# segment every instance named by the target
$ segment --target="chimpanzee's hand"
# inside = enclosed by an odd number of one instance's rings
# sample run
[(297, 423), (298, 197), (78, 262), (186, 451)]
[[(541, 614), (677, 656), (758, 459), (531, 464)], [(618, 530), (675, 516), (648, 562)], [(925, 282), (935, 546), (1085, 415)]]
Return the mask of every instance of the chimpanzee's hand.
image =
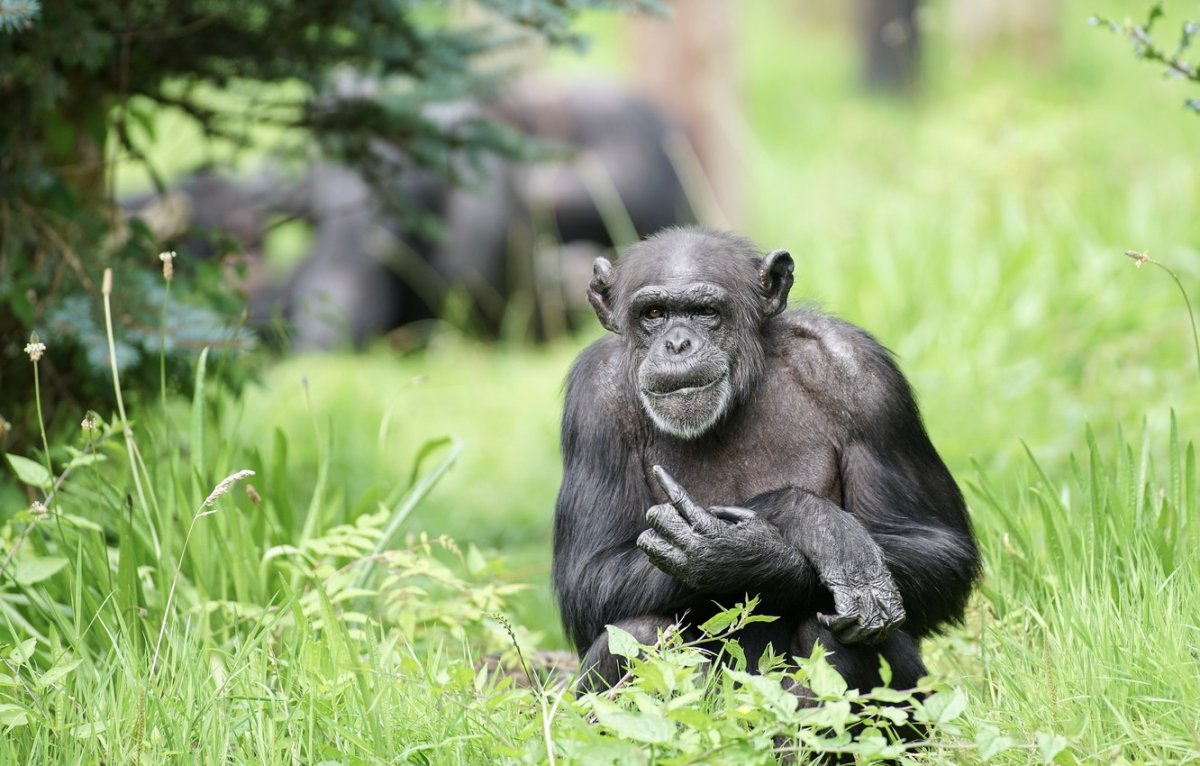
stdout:
[(777, 527), (744, 508), (717, 507), (710, 510), (699, 506), (673, 478), (659, 466), (654, 466), (655, 476), (669, 499), (669, 503), (653, 506), (646, 512), (650, 528), (639, 536), (637, 544), (655, 566), (701, 593), (727, 593), (779, 575), (782, 570), (802, 564), (799, 553), (788, 546)]
[(879, 644), (906, 621), (902, 598), (884, 561), (882, 550), (859, 523), (848, 515), (840, 516), (833, 528), (823, 522), (809, 528), (810, 541), (800, 546), (833, 598), (836, 615), (818, 614), (818, 621), (840, 641), (847, 644)]

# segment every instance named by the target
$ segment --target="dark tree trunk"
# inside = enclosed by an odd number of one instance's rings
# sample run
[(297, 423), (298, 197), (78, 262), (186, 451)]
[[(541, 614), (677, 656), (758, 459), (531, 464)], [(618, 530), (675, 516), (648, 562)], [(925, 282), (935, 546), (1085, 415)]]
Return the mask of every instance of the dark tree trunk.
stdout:
[(860, 0), (860, 31), (864, 61), (864, 78), (866, 86), (873, 90), (909, 93), (915, 89), (918, 77), (919, 61), (918, 29), (916, 16), (917, 0)]
[(737, 157), (737, 130), (742, 123), (740, 73), (736, 65), (739, 7), (730, 0), (675, 0), (669, 3), (671, 17), (632, 16), (628, 40), (635, 86), (670, 113), (683, 126), (695, 158), (706, 181), (707, 190), (691, 189), (701, 222), (723, 228), (736, 228), (742, 217), (742, 166)]

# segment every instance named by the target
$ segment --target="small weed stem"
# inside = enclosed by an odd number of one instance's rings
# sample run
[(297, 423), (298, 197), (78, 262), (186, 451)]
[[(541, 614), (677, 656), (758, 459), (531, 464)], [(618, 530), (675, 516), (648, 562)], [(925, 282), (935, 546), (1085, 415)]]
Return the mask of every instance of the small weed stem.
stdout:
[(154, 678), (162, 642), (169, 619), (170, 612), (187, 549), (198, 519), (218, 512), (212, 505), (222, 496), (227, 493), (233, 484), (255, 474), (250, 470), (241, 470), (223, 479), (213, 490), (193, 515), (182, 545), (178, 562), (174, 572), (166, 601), (149, 672), (149, 680)]
[(48, 473), (52, 476), (54, 475), (48, 444), (46, 429), (43, 414), (40, 391), (39, 365), (37, 361), (33, 361), (34, 382), (36, 411), (40, 434), (43, 445), (44, 457)]
[(167, 320), (172, 280), (166, 280), (165, 295), (162, 308), (160, 331), (160, 352), (159, 356), (160, 368), (160, 393), (161, 405), (164, 417), (166, 420), (167, 404), (165, 365)]
[[(102, 290), (109, 358), (113, 381), (114, 391), (130, 464), (130, 468), (138, 496), (143, 512), (149, 514), (149, 508), (140, 478), (136, 456), (136, 449), (124, 406), (117, 365), (111, 307), (112, 269), (105, 269), (103, 277)], [(162, 552), (153, 525), (149, 525), (154, 539), (156, 554)]]
[(1198, 331), (1195, 315), (1191, 305), (1189, 297), (1181, 281), (1172, 269), (1141, 252), (1133, 251), (1126, 251), (1126, 255), (1135, 261), (1135, 265), (1139, 267), (1144, 263), (1148, 263), (1162, 269), (1172, 278), (1182, 295), (1189, 318), (1193, 337), (1194, 353), (1196, 361), (1198, 378), (1200, 375), (1200, 331)]

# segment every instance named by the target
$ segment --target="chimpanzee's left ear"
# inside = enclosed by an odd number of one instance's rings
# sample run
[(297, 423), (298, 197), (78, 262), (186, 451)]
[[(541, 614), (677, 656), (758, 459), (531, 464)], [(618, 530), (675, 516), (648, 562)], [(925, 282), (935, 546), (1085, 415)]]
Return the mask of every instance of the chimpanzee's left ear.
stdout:
[(778, 249), (769, 253), (763, 258), (759, 275), (762, 297), (763, 318), (769, 318), (783, 311), (787, 307), (788, 294), (794, 282), (794, 264), (791, 256), (786, 250)]

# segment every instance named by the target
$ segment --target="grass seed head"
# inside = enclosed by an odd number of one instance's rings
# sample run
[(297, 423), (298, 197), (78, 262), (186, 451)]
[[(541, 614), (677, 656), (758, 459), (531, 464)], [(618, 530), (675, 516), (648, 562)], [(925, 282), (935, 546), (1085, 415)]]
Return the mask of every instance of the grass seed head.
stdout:
[(1151, 260), (1146, 253), (1132, 250), (1126, 250), (1124, 254), (1135, 262), (1135, 267), (1139, 268), (1143, 265)]
[(36, 363), (41, 359), (46, 349), (46, 345), (40, 341), (36, 332), (31, 334), (30, 341), (24, 348), (25, 353), (29, 355), (32, 362)]
[(217, 499), (228, 492), (235, 483), (255, 474), (254, 470), (243, 469), (223, 479), (213, 490), (204, 502), (204, 506), (212, 506)]
[(173, 262), (176, 256), (176, 251), (165, 251), (159, 254), (159, 258), (162, 263), (162, 270), (165, 281), (171, 281), (173, 277)]

